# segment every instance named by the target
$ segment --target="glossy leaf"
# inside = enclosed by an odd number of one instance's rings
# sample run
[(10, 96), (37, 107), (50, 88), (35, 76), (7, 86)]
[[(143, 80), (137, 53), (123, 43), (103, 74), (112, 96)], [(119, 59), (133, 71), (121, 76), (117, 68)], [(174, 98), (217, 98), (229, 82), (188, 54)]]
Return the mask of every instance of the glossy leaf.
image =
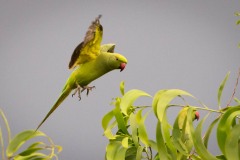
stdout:
[(229, 77), (230, 73), (231, 72), (228, 72), (225, 77), (224, 79), (221, 83), (218, 90), (218, 106), (221, 106), (221, 100), (222, 92)]
[(134, 89), (132, 90), (131, 90), (124, 94), (124, 95), (121, 100), (121, 108), (122, 112), (126, 115), (129, 115), (128, 111), (135, 101), (137, 99), (140, 97), (144, 96), (148, 97), (152, 97), (150, 95), (143, 91), (135, 89)]

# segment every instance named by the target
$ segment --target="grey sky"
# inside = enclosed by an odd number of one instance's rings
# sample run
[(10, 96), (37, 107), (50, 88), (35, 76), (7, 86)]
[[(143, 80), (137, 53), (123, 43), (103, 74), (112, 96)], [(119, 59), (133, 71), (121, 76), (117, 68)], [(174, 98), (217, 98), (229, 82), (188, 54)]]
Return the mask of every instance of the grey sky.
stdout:
[[(152, 95), (159, 89), (176, 88), (188, 91), (200, 99), (209, 107), (217, 108), (217, 89), (228, 70), (232, 73), (225, 92), (223, 102), (227, 101), (233, 89), (239, 65), (240, 55), (237, 45), (240, 40), (239, 26), (234, 25), (237, 19), (234, 15), (235, 10), (240, 12), (239, 1), (211, 0), (194, 1), (184, 0), (170, 0), (146, 1), (141, 0), (131, 1), (70, 1), (44, 0), (24, 1), (1, 1), (0, 10), (0, 89), (0, 106), (4, 111), (9, 121), (13, 134), (28, 129), (35, 129), (58, 97), (66, 80), (71, 72), (68, 68), (68, 63), (74, 49), (83, 39), (88, 26), (98, 14), (102, 14), (101, 23), (104, 29), (103, 43), (116, 43), (116, 51), (127, 57), (129, 62), (124, 72), (114, 71), (91, 83), (97, 87), (88, 97), (84, 95), (79, 103), (77, 96), (72, 99), (70, 95), (40, 129), (51, 137), (55, 143), (63, 146), (63, 150), (59, 157), (63, 159), (103, 159), (107, 142), (106, 138), (102, 136), (101, 117), (111, 109), (110, 102), (113, 97), (119, 96), (119, 82), (125, 79), (126, 90), (137, 88), (145, 91)], [(214, 146), (212, 151), (217, 152)], [(153, 129), (150, 133), (156, 133)]]

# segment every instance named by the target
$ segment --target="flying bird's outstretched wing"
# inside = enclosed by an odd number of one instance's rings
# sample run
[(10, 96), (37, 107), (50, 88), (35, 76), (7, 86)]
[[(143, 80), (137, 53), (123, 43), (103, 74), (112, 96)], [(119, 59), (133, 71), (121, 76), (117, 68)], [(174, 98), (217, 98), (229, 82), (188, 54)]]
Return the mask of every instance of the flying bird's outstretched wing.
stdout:
[(101, 15), (99, 15), (92, 23), (89, 27), (84, 39), (84, 41), (79, 44), (75, 49), (72, 55), (69, 65), (69, 69), (72, 69), (76, 67), (76, 66), (90, 61), (96, 59), (96, 58), (100, 53), (100, 47), (102, 39), (103, 32), (103, 28), (100, 22)]

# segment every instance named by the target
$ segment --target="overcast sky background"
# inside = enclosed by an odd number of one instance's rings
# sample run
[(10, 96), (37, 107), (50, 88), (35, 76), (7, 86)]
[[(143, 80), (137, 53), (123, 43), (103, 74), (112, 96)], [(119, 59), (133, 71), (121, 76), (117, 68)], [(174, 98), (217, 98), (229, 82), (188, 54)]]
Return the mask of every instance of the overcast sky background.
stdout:
[[(141, 89), (152, 95), (160, 89), (173, 88), (183, 89), (191, 93), (210, 107), (217, 109), (217, 90), (220, 83), (228, 71), (232, 71), (223, 96), (223, 105), (226, 105), (234, 87), (240, 60), (240, 49), (236, 47), (240, 40), (240, 29), (235, 24), (238, 17), (234, 16), (234, 12), (240, 11), (240, 3), (236, 0), (229, 1), (223, 0), (201, 0), (196, 1), (184, 0), (170, 0), (146, 1), (141, 0), (129, 1), (76, 1), (41, 0), (29, 1), (1, 1), (0, 8), (0, 105), (7, 117), (14, 135), (26, 129), (35, 129), (39, 123), (44, 117), (58, 97), (71, 71), (67, 68), (73, 50), (83, 39), (88, 27), (98, 14), (102, 14), (101, 23), (104, 29), (103, 43), (116, 43), (116, 51), (127, 57), (129, 62), (123, 72), (114, 71), (91, 83), (97, 87), (90, 93), (89, 97), (83, 96), (81, 101), (76, 97), (69, 96), (40, 129), (52, 138), (56, 144), (63, 146), (63, 150), (59, 156), (60, 159), (104, 159), (105, 147), (108, 142), (106, 138), (102, 136), (101, 119), (112, 107), (109, 105), (113, 97), (119, 96), (119, 83), (124, 79), (126, 86), (126, 90), (135, 89)], [(155, 134), (155, 124), (153, 126), (150, 134)], [(218, 153), (217, 148), (213, 146), (211, 151)]]

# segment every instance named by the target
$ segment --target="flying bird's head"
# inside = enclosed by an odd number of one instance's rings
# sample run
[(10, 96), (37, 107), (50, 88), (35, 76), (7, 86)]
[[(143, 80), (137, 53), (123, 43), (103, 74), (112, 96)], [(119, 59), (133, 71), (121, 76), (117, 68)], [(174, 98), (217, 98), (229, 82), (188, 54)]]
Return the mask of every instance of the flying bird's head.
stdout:
[(120, 72), (123, 71), (127, 63), (127, 59), (122, 55), (117, 53), (111, 53), (111, 55), (110, 55), (108, 63), (112, 70), (113, 69), (120, 69)]

